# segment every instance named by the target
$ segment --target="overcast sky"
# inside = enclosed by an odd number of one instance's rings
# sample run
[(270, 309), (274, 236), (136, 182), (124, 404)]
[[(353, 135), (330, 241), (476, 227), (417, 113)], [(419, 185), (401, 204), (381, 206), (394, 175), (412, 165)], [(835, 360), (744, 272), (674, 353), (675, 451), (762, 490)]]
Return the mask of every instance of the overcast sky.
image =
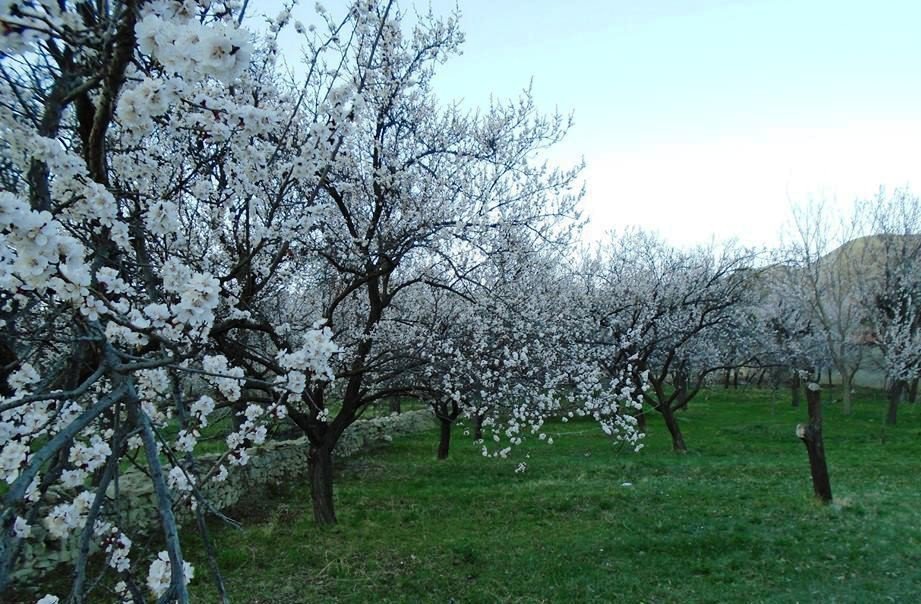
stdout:
[[(434, 11), (445, 14), (459, 5), (467, 40), (463, 52), (441, 68), (436, 87), (445, 99), (462, 98), (472, 105), (485, 104), (491, 95), (512, 97), (532, 80), (538, 106), (574, 113), (576, 124), (565, 143), (553, 154), (556, 162), (587, 160), (585, 213), (593, 220), (587, 236), (596, 237), (606, 229), (637, 225), (656, 230), (672, 243), (685, 245), (716, 238), (736, 237), (751, 245), (772, 244), (792, 202), (813, 197), (837, 198), (842, 205), (877, 192), (880, 185), (921, 187), (921, 1), (773, 0), (431, 0)], [(426, 9), (428, 2), (401, 0), (403, 10)], [(335, 13), (345, 3), (325, 3)], [(312, 11), (312, 3), (306, 3), (294, 12)]]

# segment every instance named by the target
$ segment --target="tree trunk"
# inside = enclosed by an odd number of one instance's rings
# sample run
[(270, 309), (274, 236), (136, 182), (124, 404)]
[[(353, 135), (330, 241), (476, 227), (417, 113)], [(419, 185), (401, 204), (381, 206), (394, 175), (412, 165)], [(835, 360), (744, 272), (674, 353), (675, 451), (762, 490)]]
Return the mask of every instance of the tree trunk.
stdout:
[(727, 369), (724, 374), (723, 381), (723, 385), (724, 389), (729, 389), (731, 376), (731, 369)]
[(801, 424), (797, 426), (797, 435), (805, 444), (807, 451), (815, 496), (824, 503), (831, 503), (832, 495), (825, 455), (822, 434), (822, 413), (820, 395), (820, 390), (818, 384), (808, 384), (806, 393), (809, 421), (805, 426)]
[(733, 389), (738, 389), (739, 385), (739, 370), (738, 368), (733, 371)]
[[(0, 396), (8, 397), (13, 395), (14, 391), (9, 386), (7, 379), (13, 372), (17, 366), (18, 357), (15, 352), (8, 344), (5, 337), (0, 343)], [(8, 323), (5, 319), (7, 313), (2, 313), (4, 320), (4, 324), (9, 325), (12, 321), (12, 317)]]
[(850, 415), (852, 411), (852, 398), (851, 394), (853, 379), (853, 374), (847, 371), (841, 373), (842, 385), (842, 411), (844, 415)]
[(827, 386), (831, 387), (833, 386), (832, 369), (831, 367), (828, 367), (826, 371), (827, 379)]
[(449, 452), (451, 433), (453, 424), (452, 420), (444, 418), (439, 418), (440, 426), (440, 436), (439, 445), (437, 453), (437, 459), (442, 460), (448, 458)]
[(391, 414), (395, 413), (397, 414), (401, 413), (401, 399), (398, 397), (392, 397), (389, 402), (389, 409)]
[(483, 426), (482, 428), (483, 419), (482, 415), (476, 413), (473, 417), (474, 436), (474, 440), (479, 441), (483, 440)]
[(917, 402), (918, 393), (919, 385), (919, 377), (912, 380), (909, 388), (908, 401), (913, 404)]
[(672, 409), (666, 406), (663, 406), (659, 409), (662, 414), (672, 439), (673, 447), (673, 451), (686, 454), (687, 450), (679, 425)]
[(308, 467), (314, 516), (315, 522), (319, 525), (334, 525), (337, 521), (334, 510), (333, 491), (332, 456), (331, 446), (317, 446), (311, 445), (308, 460)]
[(683, 380), (676, 386), (676, 393), (675, 404), (672, 408), (672, 412), (679, 410), (686, 409), (689, 401), (687, 380)]
[(791, 382), (792, 404), (793, 407), (799, 407), (801, 399), (801, 393), (800, 384), (801, 380), (798, 373), (794, 372)]
[(905, 388), (905, 382), (902, 380), (893, 380), (888, 393), (888, 397), (889, 401), (886, 418), (886, 425), (896, 425), (897, 421), (897, 413), (899, 404), (901, 401)]

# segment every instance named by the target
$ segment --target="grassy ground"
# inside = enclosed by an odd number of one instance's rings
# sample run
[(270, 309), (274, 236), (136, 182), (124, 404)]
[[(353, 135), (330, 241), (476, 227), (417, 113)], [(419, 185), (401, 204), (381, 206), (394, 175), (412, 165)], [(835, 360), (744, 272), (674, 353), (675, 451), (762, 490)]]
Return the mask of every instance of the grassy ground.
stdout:
[[(244, 530), (220, 529), (214, 533), (233, 602), (262, 603), (329, 602), (912, 602), (921, 600), (921, 406), (903, 406), (898, 428), (882, 429), (883, 403), (865, 392), (858, 395), (855, 416), (843, 418), (836, 405), (827, 406), (825, 434), (835, 504), (824, 508), (813, 501), (805, 449), (794, 435), (795, 424), (805, 420), (805, 408), (791, 409), (785, 399), (773, 404), (771, 392), (717, 390), (700, 395), (680, 417), (691, 454), (673, 455), (662, 423), (651, 417), (647, 447), (638, 454), (617, 451), (591, 423), (554, 424), (555, 444), (523, 447), (516, 460), (488, 461), (458, 431), (449, 461), (435, 462), (436, 432), (408, 438), (349, 462), (339, 469), (336, 496), (340, 525), (320, 531), (312, 523), (306, 485), (297, 484), (252, 498), (233, 512), (244, 522)], [(192, 585), (194, 601), (216, 601), (201, 553), (190, 547), (198, 574)], [(513, 473), (527, 448), (531, 453), (526, 474)]]

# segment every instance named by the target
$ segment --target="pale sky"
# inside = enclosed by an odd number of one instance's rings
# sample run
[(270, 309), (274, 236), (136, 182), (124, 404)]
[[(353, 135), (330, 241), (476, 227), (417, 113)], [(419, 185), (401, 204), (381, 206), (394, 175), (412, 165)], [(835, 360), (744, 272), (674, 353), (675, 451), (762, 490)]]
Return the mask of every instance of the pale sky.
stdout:
[[(569, 0), (431, 0), (434, 11), (444, 14), (458, 5), (466, 38), (464, 53), (441, 67), (435, 85), (444, 99), (462, 98), (472, 106), (487, 104), (490, 95), (512, 97), (532, 80), (537, 104), (548, 111), (573, 112), (576, 123), (566, 141), (553, 154), (553, 161), (572, 162), (583, 156), (587, 162), (585, 211), (592, 221), (587, 236), (594, 239), (606, 229), (638, 225), (655, 231), (679, 246), (734, 236), (749, 245), (774, 244), (791, 202), (815, 197), (836, 198), (842, 204), (873, 195), (879, 188), (921, 184), (921, 2), (905, 0)], [(427, 9), (428, 2), (401, 0), (404, 12)], [(296, 15), (313, 10), (310, 2), (295, 10)], [(325, 3), (335, 14), (340, 3)]]
[[(881, 186), (921, 185), (921, 1), (729, 0), (601, 0), (516, 2), (499, 0), (459, 0), (467, 40), (464, 53), (441, 68), (439, 84), (445, 95), (483, 103), (492, 91), (501, 96), (512, 95), (533, 77), (537, 101), (543, 108), (574, 112), (576, 124), (560, 153), (560, 158), (586, 156), (586, 211), (593, 222), (590, 237), (608, 228), (636, 224), (659, 231), (667, 240), (682, 244), (735, 236), (750, 244), (774, 243), (791, 201), (824, 196), (848, 203), (856, 196), (869, 196)], [(437, 11), (454, 3), (432, 3)]]

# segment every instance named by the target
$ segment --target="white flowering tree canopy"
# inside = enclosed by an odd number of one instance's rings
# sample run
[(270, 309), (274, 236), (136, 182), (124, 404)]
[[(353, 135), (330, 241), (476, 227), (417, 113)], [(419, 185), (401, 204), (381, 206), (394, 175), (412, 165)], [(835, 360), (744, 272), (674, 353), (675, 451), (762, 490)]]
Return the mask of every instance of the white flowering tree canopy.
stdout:
[(754, 359), (758, 349), (750, 345), (756, 320), (747, 310), (750, 252), (733, 246), (702, 248), (686, 251), (672, 248), (654, 236), (640, 231), (630, 231), (600, 246), (593, 257), (588, 258), (581, 270), (583, 282), (592, 299), (590, 307), (599, 329), (601, 344), (606, 344), (608, 352), (600, 363), (611, 375), (627, 375), (643, 393), (643, 399), (663, 415), (672, 434), (675, 450), (685, 450), (684, 442), (673, 413), (683, 407), (701, 390), (710, 375), (722, 369), (742, 366)]
[[(564, 116), (538, 114), (529, 92), (475, 113), (437, 102), (430, 85), (436, 66), (458, 50), (463, 38), (456, 19), (422, 15), (407, 33), (394, 0), (355, 1), (338, 21), (318, 6), (319, 26), (303, 27), (286, 8), (259, 33), (244, 28), (246, 1), (124, 0), (105, 2), (25, 0), (0, 2), (0, 449), (0, 469), (4, 483), (0, 541), (0, 592), (12, 585), (17, 560), (30, 539), (56, 540), (78, 551), (70, 594), (47, 595), (40, 601), (188, 601), (187, 585), (195, 570), (183, 558), (175, 512), (182, 505), (195, 513), (204, 532), (204, 483), (226, 479), (230, 466), (245, 464), (276, 423), (290, 417), (311, 441), (311, 481), (318, 520), (332, 520), (329, 462), (337, 438), (373, 402), (400, 392), (459, 402), (468, 414), (488, 412), (501, 452), (560, 410), (562, 402), (599, 420), (608, 432), (636, 442), (628, 413), (633, 387), (599, 371), (584, 295), (543, 258), (561, 253), (578, 223), (578, 170), (551, 169), (538, 152), (560, 140), (570, 124)], [(153, 552), (140, 551), (119, 510), (115, 487), (126, 465), (141, 466), (156, 493), (163, 547)], [(201, 435), (229, 412), (233, 425), (217, 463), (204, 464), (197, 454)], [(278, 36), (289, 24), (301, 39), (306, 59), (296, 80), (279, 64)], [(224, 594), (216, 564), (208, 569)]]
[(633, 415), (640, 393), (634, 381), (606, 373), (598, 361), (611, 351), (599, 345), (597, 327), (591, 319), (587, 296), (577, 285), (572, 272), (554, 257), (538, 253), (506, 255), (494, 266), (480, 265), (474, 277), (453, 286), (464, 291), (464, 295), (433, 288), (414, 298), (405, 315), (413, 327), (414, 337), (404, 345), (417, 369), (402, 376), (409, 390), (430, 403), (438, 417), (451, 422), (458, 417), (471, 418), (485, 429), (483, 455), (505, 457), (531, 433), (541, 440), (549, 440), (543, 429), (548, 417), (592, 416), (606, 433), (639, 447), (642, 434), (637, 432)]
[[(308, 54), (306, 82), (296, 87), (279, 77), (276, 36), (289, 18), (283, 14), (264, 35), (242, 29), (242, 3), (181, 1), (53, 2), (0, 2), (0, 298), (3, 366), (0, 407), (0, 471), (5, 484), (0, 541), (0, 592), (8, 588), (24, 543), (35, 538), (76, 542), (80, 552), (68, 601), (85, 602), (91, 585), (87, 552), (102, 550), (115, 598), (187, 602), (186, 586), (194, 570), (183, 560), (173, 507), (207, 508), (199, 489), (203, 481), (224, 479), (229, 465), (247, 463), (250, 448), (265, 440), (269, 423), (285, 415), (284, 399), (306, 379), (331, 379), (332, 334), (311, 316), (307, 328), (292, 334), (265, 314), (265, 303), (288, 289), (301, 255), (295, 236), (316, 228), (316, 192), (349, 132), (347, 114), (365, 86), (351, 74), (329, 69), (323, 53), (343, 31), (373, 28), (385, 6), (358, 2), (342, 21), (304, 35)], [(164, 551), (135, 553), (111, 492), (127, 458), (143, 464), (158, 496)], [(234, 431), (226, 438), (226, 451), (213, 467), (198, 467), (194, 457), (197, 441), (216, 409), (229, 406), (237, 412)], [(261, 380), (230, 360), (243, 342), (268, 339), (272, 380)], [(273, 393), (267, 405), (249, 403), (244, 394), (252, 390)], [(305, 97), (324, 90), (326, 101), (308, 106)], [(369, 64), (376, 50), (364, 49)]]

